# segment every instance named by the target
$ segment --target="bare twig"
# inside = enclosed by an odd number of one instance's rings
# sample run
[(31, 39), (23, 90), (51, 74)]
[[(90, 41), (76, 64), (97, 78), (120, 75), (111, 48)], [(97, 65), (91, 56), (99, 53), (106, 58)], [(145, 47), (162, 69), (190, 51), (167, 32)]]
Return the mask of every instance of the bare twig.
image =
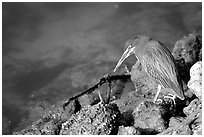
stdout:
[(80, 93), (73, 96), (74, 97), (68, 98), (70, 99), (63, 104), (63, 108), (64, 110), (66, 106), (68, 106), (71, 101), (76, 99), (81, 96), (85, 94), (88, 94), (92, 92), (96, 89), (98, 88), (105, 83), (111, 83), (111, 81), (118, 80), (123, 80), (128, 79), (132, 76), (128, 75), (106, 75), (101, 78), (100, 79), (98, 83), (90, 88)]

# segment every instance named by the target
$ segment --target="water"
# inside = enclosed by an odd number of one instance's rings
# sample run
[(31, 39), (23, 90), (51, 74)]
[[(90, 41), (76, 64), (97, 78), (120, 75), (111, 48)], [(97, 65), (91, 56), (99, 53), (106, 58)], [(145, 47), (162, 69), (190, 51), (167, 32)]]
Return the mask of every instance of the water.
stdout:
[[(125, 41), (133, 34), (147, 35), (151, 36), (165, 44), (171, 50), (175, 42), (185, 35), (194, 31), (201, 33), (202, 27), (202, 3), (3, 3), (3, 7), (2, 14), (3, 18), (2, 47), (3, 60), (2, 64), (3, 68), (2, 73), (2, 101), (3, 117), (2, 122), (3, 126), (2, 130), (3, 134), (10, 134), (14, 131), (17, 131), (31, 124), (31, 122), (40, 117), (41, 111), (38, 106), (47, 107), (57, 103), (94, 83), (101, 76), (111, 71), (122, 53)], [(75, 82), (72, 76), (78, 76), (80, 80)]]

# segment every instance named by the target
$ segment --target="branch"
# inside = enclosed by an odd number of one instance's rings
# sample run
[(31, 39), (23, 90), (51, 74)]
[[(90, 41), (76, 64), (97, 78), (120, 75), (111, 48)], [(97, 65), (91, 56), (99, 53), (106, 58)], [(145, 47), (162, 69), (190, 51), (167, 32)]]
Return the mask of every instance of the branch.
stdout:
[(81, 96), (85, 94), (88, 94), (92, 92), (96, 89), (98, 88), (105, 83), (109, 82), (110, 83), (112, 81), (119, 80), (123, 80), (128, 79), (132, 76), (128, 75), (108, 75), (110, 74), (106, 75), (101, 78), (100, 78), (99, 82), (90, 88), (80, 93), (73, 96), (74, 97), (68, 98), (70, 99), (63, 104), (63, 108), (65, 111), (65, 107), (68, 106), (71, 101), (76, 99)]

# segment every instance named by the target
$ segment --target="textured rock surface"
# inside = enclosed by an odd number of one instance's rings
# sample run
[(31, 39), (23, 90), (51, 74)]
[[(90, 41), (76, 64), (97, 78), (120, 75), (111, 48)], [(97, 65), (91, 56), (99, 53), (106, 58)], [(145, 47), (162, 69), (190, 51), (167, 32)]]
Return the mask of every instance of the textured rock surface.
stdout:
[(148, 76), (146, 72), (144, 72), (142, 67), (140, 63), (137, 63), (132, 67), (131, 72), (131, 79), (135, 86), (135, 90), (138, 92), (142, 91), (142, 94), (146, 95), (145, 99), (146, 98), (150, 98), (148, 99), (152, 98), (153, 100), (154, 94), (156, 94), (157, 89), (157, 85), (155, 81), (150, 77)]
[(198, 111), (202, 111), (202, 104), (201, 100), (195, 99), (192, 101), (191, 101), (189, 105), (183, 109), (184, 114), (186, 114), (188, 116), (193, 113), (194, 113)]
[(172, 53), (176, 61), (178, 68), (179, 74), (182, 79), (183, 80), (187, 83), (190, 77), (190, 75), (189, 71), (192, 65), (198, 61), (201, 60), (201, 56), (202, 52), (201, 53), (202, 45), (201, 36), (195, 33), (193, 33), (186, 36), (180, 40), (179, 40), (176, 42), (174, 47)]
[(179, 60), (184, 59), (184, 62), (187, 63), (188, 63), (192, 65), (199, 60), (199, 57), (201, 46), (202, 48), (201, 43), (201, 39), (200, 35), (193, 33), (186, 36), (182, 39), (177, 41), (173, 49), (173, 52), (172, 53), (176, 60)]
[[(184, 125), (186, 126), (182, 126), (179, 130), (171, 132), (173, 133), (171, 134), (180, 135), (188, 135), (192, 134), (192, 132), (189, 127), (188, 125)], [(175, 127), (183, 122), (185, 118), (181, 117), (171, 117), (170, 120), (169, 125), (170, 129), (171, 127)]]
[(28, 127), (27, 129), (22, 130), (19, 132), (15, 132), (14, 135), (42, 135), (42, 134), (39, 129), (33, 126), (32, 127)]
[(196, 99), (192, 101), (191, 102), (188, 106), (183, 109), (185, 110), (183, 110), (187, 117), (173, 117), (171, 118), (169, 123), (169, 127), (161, 133), (159, 134), (162, 135), (183, 135), (202, 134), (202, 107), (201, 100)]
[(202, 62), (200, 61), (196, 63), (191, 67), (190, 72), (190, 77), (191, 77), (189, 82), (188, 83), (188, 88), (200, 99), (202, 99)]
[(199, 53), (199, 60), (202, 61), (202, 46)]
[(202, 63), (203, 62), (199, 61), (197, 62), (191, 67), (190, 71), (190, 75), (192, 79), (198, 80), (202, 80)]
[(143, 102), (134, 110), (133, 114), (134, 118), (134, 126), (140, 129), (149, 134), (152, 133), (152, 134), (156, 134), (161, 132), (166, 129), (167, 123), (164, 118), (165, 113), (167, 113), (167, 110), (166, 110), (159, 105), (155, 104), (151, 102)]
[(118, 130), (118, 135), (140, 135), (139, 129), (138, 131), (135, 127), (131, 126), (128, 127), (120, 126)]
[(200, 121), (196, 123), (195, 122), (192, 126), (193, 135), (202, 135), (202, 119), (200, 119)]
[(73, 115), (72, 116), (70, 119), (62, 124), (62, 128), (60, 132), (60, 134), (65, 135), (108, 135), (112, 133), (116, 128), (118, 120), (119, 112), (117, 107), (116, 104), (114, 104), (104, 105), (103, 103), (99, 103), (93, 106), (88, 106), (81, 109), (80, 111)]

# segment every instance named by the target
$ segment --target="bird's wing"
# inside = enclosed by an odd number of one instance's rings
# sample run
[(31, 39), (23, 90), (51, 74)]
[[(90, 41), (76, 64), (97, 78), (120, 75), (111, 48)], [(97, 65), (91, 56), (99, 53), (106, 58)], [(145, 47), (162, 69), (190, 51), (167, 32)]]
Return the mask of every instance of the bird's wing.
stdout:
[(175, 84), (175, 83), (172, 82), (172, 80), (156, 69), (154, 68), (156, 67), (152, 67), (152, 65), (147, 64), (145, 68), (147, 69), (145, 70), (149, 76), (150, 76), (165, 88), (168, 88), (173, 89), (171, 92), (181, 99), (183, 100), (184, 99), (183, 92), (180, 88), (180, 86)]
[(153, 42), (155, 43), (149, 43), (154, 46), (151, 47), (153, 48), (148, 48), (147, 54), (145, 55), (144, 56), (144, 61), (147, 62), (143, 64), (145, 64), (146, 72), (152, 77), (156, 80), (161, 83), (161, 85), (165, 88), (171, 88), (175, 91), (179, 98), (183, 99), (184, 97), (183, 92), (181, 88), (182, 88), (178, 82), (177, 78), (178, 76), (176, 68), (174, 63), (174, 59), (172, 55), (168, 49), (167, 48), (156, 41)]

